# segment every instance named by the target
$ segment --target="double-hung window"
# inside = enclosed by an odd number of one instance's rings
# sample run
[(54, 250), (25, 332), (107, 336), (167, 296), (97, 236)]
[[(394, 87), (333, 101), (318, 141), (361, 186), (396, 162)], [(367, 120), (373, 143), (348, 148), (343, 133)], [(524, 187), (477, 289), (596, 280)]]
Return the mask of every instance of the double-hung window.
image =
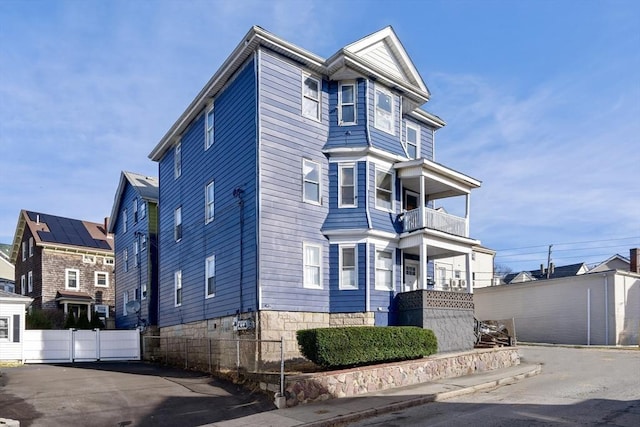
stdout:
[(419, 157), (419, 148), (420, 130), (419, 126), (413, 123), (407, 121), (405, 124), (405, 148), (407, 152), (408, 158), (415, 159)]
[(140, 266), (140, 261), (139, 244), (138, 240), (135, 240), (134, 243), (134, 258), (135, 266), (138, 267)]
[(206, 114), (205, 123), (205, 150), (212, 146), (214, 142), (214, 107), (213, 105), (207, 110)]
[(352, 289), (358, 289), (357, 272), (357, 250), (355, 245), (341, 245), (339, 248), (339, 256), (340, 276), (339, 289), (343, 290)]
[(134, 224), (138, 222), (138, 202), (137, 198), (134, 198), (133, 201), (133, 216)]
[(74, 290), (78, 290), (79, 288), (79, 270), (75, 269), (66, 269), (65, 272), (65, 288), (67, 289)]
[(174, 272), (174, 305), (177, 307), (182, 305), (182, 272), (183, 271), (179, 270)]
[(0, 317), (0, 340), (9, 340), (9, 317)]
[(348, 208), (357, 207), (355, 163), (347, 163), (338, 165), (338, 208)]
[(215, 296), (216, 287), (215, 286), (215, 254), (206, 259), (205, 264), (205, 275), (206, 279), (205, 288), (205, 297), (208, 298)]
[(127, 272), (129, 268), (128, 255), (128, 249), (126, 248), (124, 248), (123, 253), (123, 257), (124, 271)]
[(181, 207), (179, 207), (174, 210), (174, 239), (176, 242), (181, 240), (182, 236), (182, 222)]
[(28, 280), (27, 278), (28, 284), (28, 288), (27, 288), (29, 293), (33, 292), (33, 273), (34, 272), (30, 271), (28, 273)]
[(29, 257), (32, 257), (34, 253), (34, 241), (33, 237), (30, 237), (29, 240)]
[(123, 233), (126, 233), (128, 229), (128, 222), (127, 209), (124, 209), (122, 214), (123, 220)]
[(376, 208), (389, 211), (393, 211), (393, 176), (390, 171), (380, 170), (376, 169), (376, 200), (375, 204)]
[(141, 294), (141, 298), (142, 300), (146, 299), (147, 295), (147, 282), (145, 281), (144, 280), (141, 284), (141, 291), (140, 289)]
[(140, 202), (139, 211), (139, 217), (140, 219), (144, 219), (146, 216), (146, 210), (147, 204), (145, 200), (141, 200)]
[(395, 134), (395, 124), (393, 95), (386, 90), (376, 86), (375, 93), (375, 127), (388, 133)]
[(27, 242), (25, 241), (23, 241), (21, 246), (22, 248), (22, 261), (25, 261), (27, 257), (27, 245), (26, 247)]
[(180, 177), (181, 176), (182, 164), (181, 146), (181, 142), (178, 142), (175, 147), (174, 150), (174, 178), (176, 179)]
[(205, 223), (209, 223), (209, 222), (213, 221), (215, 212), (214, 207), (214, 197), (215, 193), (214, 188), (214, 182), (212, 181), (206, 185), (205, 190)]
[(94, 271), (94, 283), (96, 287), (108, 287), (108, 273), (104, 272), (100, 272), (96, 271), (95, 273)]
[(303, 200), (309, 203), (320, 204), (320, 164), (303, 158)]
[(25, 275), (21, 275), (21, 279), (20, 284), (21, 293), (22, 295), (26, 295), (26, 279)]
[(304, 243), (303, 246), (303, 272), (304, 270), (303, 287), (308, 288), (321, 289), (322, 287), (321, 274), (321, 255), (322, 247), (318, 245), (308, 244)]
[(319, 80), (309, 75), (303, 74), (302, 99), (302, 115), (315, 120), (320, 120), (321, 104), (320, 100), (321, 92), (321, 85)]
[(380, 290), (386, 290), (393, 291), (393, 255), (391, 251), (381, 250), (376, 250), (376, 257), (375, 266), (376, 270), (375, 283), (375, 289)]
[(127, 309), (127, 305), (129, 301), (129, 295), (128, 291), (124, 291), (123, 294), (123, 315), (125, 316), (128, 314)]
[(356, 100), (357, 96), (356, 85), (353, 81), (352, 83), (342, 83), (339, 85), (338, 98), (338, 125), (352, 125), (356, 124)]

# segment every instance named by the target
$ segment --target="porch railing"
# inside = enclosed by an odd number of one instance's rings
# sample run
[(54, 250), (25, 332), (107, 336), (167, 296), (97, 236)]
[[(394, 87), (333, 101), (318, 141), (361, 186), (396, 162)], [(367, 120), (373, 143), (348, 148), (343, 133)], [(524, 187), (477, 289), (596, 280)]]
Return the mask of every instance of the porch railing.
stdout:
[(402, 220), (403, 228), (403, 232), (408, 232), (424, 228), (432, 229), (463, 237), (468, 237), (467, 224), (465, 218), (460, 217), (426, 207), (422, 209), (423, 216), (420, 208), (405, 212)]

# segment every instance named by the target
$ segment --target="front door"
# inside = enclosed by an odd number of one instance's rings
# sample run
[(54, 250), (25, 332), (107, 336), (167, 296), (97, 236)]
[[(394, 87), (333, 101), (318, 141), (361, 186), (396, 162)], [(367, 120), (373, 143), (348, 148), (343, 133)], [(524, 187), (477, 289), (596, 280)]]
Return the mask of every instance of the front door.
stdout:
[(404, 273), (404, 288), (405, 292), (416, 290), (418, 289), (419, 283), (418, 279), (419, 273), (419, 262), (411, 260), (405, 260)]

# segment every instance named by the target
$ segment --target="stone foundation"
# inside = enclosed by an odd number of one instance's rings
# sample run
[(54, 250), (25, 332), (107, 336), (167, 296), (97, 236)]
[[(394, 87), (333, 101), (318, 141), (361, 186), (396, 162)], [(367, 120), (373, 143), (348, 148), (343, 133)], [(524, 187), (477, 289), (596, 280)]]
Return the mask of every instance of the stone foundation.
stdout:
[(285, 388), (286, 406), (291, 406), (334, 398), (350, 397), (392, 388), (401, 387), (448, 378), (457, 377), (480, 372), (520, 365), (520, 357), (516, 348), (497, 348), (430, 356), (423, 359), (383, 364), (328, 372), (287, 376)]

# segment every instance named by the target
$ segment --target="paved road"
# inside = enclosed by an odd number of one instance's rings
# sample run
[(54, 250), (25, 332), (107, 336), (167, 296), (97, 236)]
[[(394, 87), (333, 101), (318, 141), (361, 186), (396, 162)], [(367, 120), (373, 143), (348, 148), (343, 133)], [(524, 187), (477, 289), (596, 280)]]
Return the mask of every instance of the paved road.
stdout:
[(640, 427), (640, 350), (588, 349), (526, 346), (521, 348), (522, 361), (543, 363), (541, 374), (517, 383), (488, 391), (428, 404), (361, 421), (350, 426), (378, 426), (382, 427), (429, 426), (594, 426), (602, 425)]
[(275, 408), (272, 403), (260, 394), (251, 394), (236, 386), (218, 381), (204, 374), (164, 368), (140, 362), (114, 362), (110, 363), (87, 363), (71, 365), (28, 365), (11, 368), (3, 368), (0, 380), (0, 418), (8, 418), (21, 421), (21, 427), (60, 426), (74, 427), (78, 426), (195, 426), (218, 421), (233, 419)]

